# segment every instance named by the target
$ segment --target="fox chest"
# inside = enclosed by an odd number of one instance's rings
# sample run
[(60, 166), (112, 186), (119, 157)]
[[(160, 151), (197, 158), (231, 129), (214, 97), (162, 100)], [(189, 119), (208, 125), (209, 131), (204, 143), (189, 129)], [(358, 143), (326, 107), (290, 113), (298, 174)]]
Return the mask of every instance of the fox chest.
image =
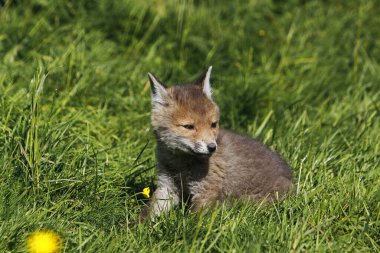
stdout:
[(206, 167), (204, 164), (182, 164), (182, 167), (172, 168), (177, 172), (173, 176), (175, 179), (175, 183), (177, 187), (185, 198), (190, 198), (191, 202), (196, 202), (201, 200), (205, 202), (209, 199), (213, 199), (218, 198), (222, 195), (223, 184), (224, 178), (224, 173), (219, 169), (212, 164), (208, 163)]

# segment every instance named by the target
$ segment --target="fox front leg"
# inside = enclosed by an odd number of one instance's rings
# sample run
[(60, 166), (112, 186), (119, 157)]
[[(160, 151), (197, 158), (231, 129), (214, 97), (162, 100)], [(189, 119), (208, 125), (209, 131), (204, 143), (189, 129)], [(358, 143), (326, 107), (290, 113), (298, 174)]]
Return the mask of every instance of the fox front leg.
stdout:
[(202, 210), (203, 209), (213, 207), (217, 205), (219, 200), (218, 199), (218, 194), (214, 193), (216, 194), (209, 193), (208, 197), (202, 197), (197, 194), (198, 195), (193, 196), (192, 200), (191, 201), (191, 206), (190, 208), (192, 212), (197, 212)]
[(178, 195), (178, 192), (176, 188), (172, 179), (166, 176), (159, 176), (158, 181), (158, 187), (154, 193), (153, 192), (152, 198), (146, 206), (141, 211), (139, 219), (140, 223), (144, 221), (149, 218), (153, 221), (154, 217), (158, 217), (163, 213), (167, 213), (171, 208), (179, 203), (180, 199)]

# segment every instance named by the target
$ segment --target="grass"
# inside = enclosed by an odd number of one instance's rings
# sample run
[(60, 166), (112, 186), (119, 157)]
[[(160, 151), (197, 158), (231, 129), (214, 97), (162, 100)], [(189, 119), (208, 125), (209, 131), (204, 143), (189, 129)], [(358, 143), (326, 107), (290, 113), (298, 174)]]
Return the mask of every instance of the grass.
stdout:
[[(64, 239), (64, 252), (305, 252), (380, 252), (380, 247), (380, 38), (380, 6), (377, 0), (357, 1), (285, 1), (162, 1), (105, 1), (46, 1), (42, 0), (20, 1), (5, 0), (0, 12), (0, 252), (25, 252), (25, 239), (31, 232), (42, 228), (53, 229)], [(151, 71), (168, 83), (191, 81), (209, 65), (213, 65), (212, 81), (216, 100), (221, 108), (222, 126), (257, 138), (282, 154), (293, 169), (295, 194), (281, 203), (271, 206), (255, 206), (240, 202), (231, 207), (221, 207), (208, 213), (193, 214), (183, 207), (177, 208), (154, 224), (131, 226), (144, 202), (140, 193), (145, 186), (155, 186), (154, 138), (150, 126), (150, 96), (146, 72)]]

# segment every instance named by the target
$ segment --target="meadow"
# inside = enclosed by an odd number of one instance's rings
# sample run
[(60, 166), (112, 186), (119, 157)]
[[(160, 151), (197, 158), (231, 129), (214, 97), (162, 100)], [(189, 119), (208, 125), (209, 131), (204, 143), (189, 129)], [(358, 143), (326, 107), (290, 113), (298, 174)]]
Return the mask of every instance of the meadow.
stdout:
[[(239, 0), (235, 1), (157, 0), (146, 1), (130, 0), (65, 1), (27, 0), (6, 0), (0, 3), (0, 252), (25, 252), (25, 240), (31, 232), (41, 229), (49, 229), (57, 232), (63, 240), (63, 252), (380, 252), (380, 2), (376, 0), (318, 1)], [(267, 206), (240, 203), (197, 214), (192, 213), (183, 205), (152, 223), (133, 225), (146, 200), (140, 193), (146, 187), (155, 188), (155, 142), (150, 123), (150, 94), (147, 72), (152, 72), (168, 84), (192, 81), (209, 66), (213, 66), (212, 82), (215, 100), (221, 108), (221, 126), (257, 138), (280, 153), (290, 164), (293, 174), (294, 193), (282, 202)]]

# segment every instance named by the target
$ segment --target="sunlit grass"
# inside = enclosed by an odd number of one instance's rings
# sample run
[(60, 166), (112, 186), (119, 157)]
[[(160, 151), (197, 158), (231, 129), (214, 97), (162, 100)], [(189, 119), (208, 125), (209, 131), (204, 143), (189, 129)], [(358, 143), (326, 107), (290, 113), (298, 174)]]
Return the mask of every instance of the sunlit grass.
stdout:
[[(56, 231), (62, 238), (63, 252), (204, 252), (208, 251), (227, 252), (373, 251), (380, 252), (380, 117), (380, 29), (380, 6), (377, 1), (247, 1), (62, 1), (6, 1), (0, 11), (0, 247), (0, 252), (22, 252), (26, 250), (26, 239), (31, 232), (43, 229)], [(146, 72), (153, 72), (168, 84), (191, 81), (209, 65), (213, 66), (212, 82), (216, 101), (221, 106), (222, 126), (258, 138), (272, 148), (278, 150), (291, 166), (294, 177), (294, 195), (274, 206), (251, 205), (244, 203), (221, 207), (206, 213), (192, 214), (182, 205), (153, 224), (135, 225), (139, 211), (146, 200), (142, 193), (145, 187), (155, 190), (154, 138), (150, 126), (150, 93)]]

